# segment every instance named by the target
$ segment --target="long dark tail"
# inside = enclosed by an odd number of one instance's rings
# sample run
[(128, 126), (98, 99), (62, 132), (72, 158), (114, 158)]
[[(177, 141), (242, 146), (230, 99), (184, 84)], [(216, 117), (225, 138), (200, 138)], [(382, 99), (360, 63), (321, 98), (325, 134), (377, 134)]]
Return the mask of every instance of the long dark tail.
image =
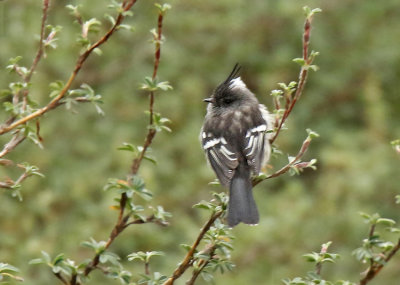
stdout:
[(236, 170), (231, 182), (230, 187), (230, 196), (229, 200), (227, 221), (229, 226), (233, 227), (242, 222), (246, 224), (258, 224), (259, 220), (259, 215), (256, 204), (253, 197), (252, 189), (252, 185), (250, 177), (250, 170), (248, 166), (240, 164)]

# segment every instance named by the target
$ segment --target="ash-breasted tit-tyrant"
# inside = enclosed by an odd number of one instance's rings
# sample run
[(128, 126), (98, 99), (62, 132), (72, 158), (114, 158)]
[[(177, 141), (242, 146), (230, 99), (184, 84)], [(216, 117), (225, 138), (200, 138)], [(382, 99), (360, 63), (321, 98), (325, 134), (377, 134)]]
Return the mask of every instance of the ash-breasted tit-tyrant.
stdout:
[(229, 188), (229, 199), (227, 221), (229, 226), (233, 227), (241, 222), (254, 225), (259, 223), (259, 215), (252, 191), (252, 175), (258, 175), (262, 166), (269, 160), (270, 152), (269, 135), (267, 131), (272, 130), (272, 118), (264, 105), (260, 104), (255, 96), (247, 87), (238, 75), (240, 68), (237, 63), (229, 76), (215, 89), (210, 98), (204, 99), (208, 104), (204, 123), (200, 134), (201, 142), (207, 158), (222, 186)]

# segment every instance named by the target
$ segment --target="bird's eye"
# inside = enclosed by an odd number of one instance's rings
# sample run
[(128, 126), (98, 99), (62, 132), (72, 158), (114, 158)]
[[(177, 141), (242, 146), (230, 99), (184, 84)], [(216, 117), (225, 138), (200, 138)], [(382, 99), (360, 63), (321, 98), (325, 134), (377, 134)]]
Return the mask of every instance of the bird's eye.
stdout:
[(224, 104), (228, 105), (232, 103), (234, 101), (233, 98), (227, 97), (229, 98), (224, 98), (223, 103), (224, 101)]

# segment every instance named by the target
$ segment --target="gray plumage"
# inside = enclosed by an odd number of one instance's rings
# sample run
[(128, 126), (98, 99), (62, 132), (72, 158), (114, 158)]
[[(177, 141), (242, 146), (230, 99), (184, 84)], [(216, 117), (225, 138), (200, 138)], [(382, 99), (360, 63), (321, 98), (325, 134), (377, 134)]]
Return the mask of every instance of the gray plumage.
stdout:
[(259, 220), (259, 214), (253, 197), (251, 179), (251, 175), (258, 175), (262, 166), (269, 158), (270, 149), (267, 132), (272, 128), (267, 110), (264, 106), (260, 104), (255, 96), (237, 75), (240, 68), (236, 64), (233, 70), (226, 80), (217, 87), (210, 98), (204, 100), (208, 103), (207, 114), (201, 132), (202, 145), (210, 164), (222, 185), (230, 189), (227, 222), (232, 227), (241, 222), (248, 224), (257, 224)]

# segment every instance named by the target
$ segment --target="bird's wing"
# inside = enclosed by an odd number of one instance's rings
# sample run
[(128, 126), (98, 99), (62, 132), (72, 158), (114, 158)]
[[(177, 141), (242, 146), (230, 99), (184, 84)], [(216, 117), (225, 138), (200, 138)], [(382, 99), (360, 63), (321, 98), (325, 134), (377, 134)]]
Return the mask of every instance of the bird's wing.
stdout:
[(259, 174), (264, 159), (265, 151), (265, 145), (267, 138), (266, 139), (267, 124), (261, 124), (248, 130), (245, 137), (245, 141), (243, 153), (247, 159), (247, 161), (252, 170), (253, 174)]
[(202, 145), (207, 157), (219, 180), (222, 185), (228, 188), (234, 173), (234, 169), (238, 166), (238, 159), (237, 155), (230, 147), (224, 137), (217, 137), (211, 132), (202, 131), (201, 133)]

